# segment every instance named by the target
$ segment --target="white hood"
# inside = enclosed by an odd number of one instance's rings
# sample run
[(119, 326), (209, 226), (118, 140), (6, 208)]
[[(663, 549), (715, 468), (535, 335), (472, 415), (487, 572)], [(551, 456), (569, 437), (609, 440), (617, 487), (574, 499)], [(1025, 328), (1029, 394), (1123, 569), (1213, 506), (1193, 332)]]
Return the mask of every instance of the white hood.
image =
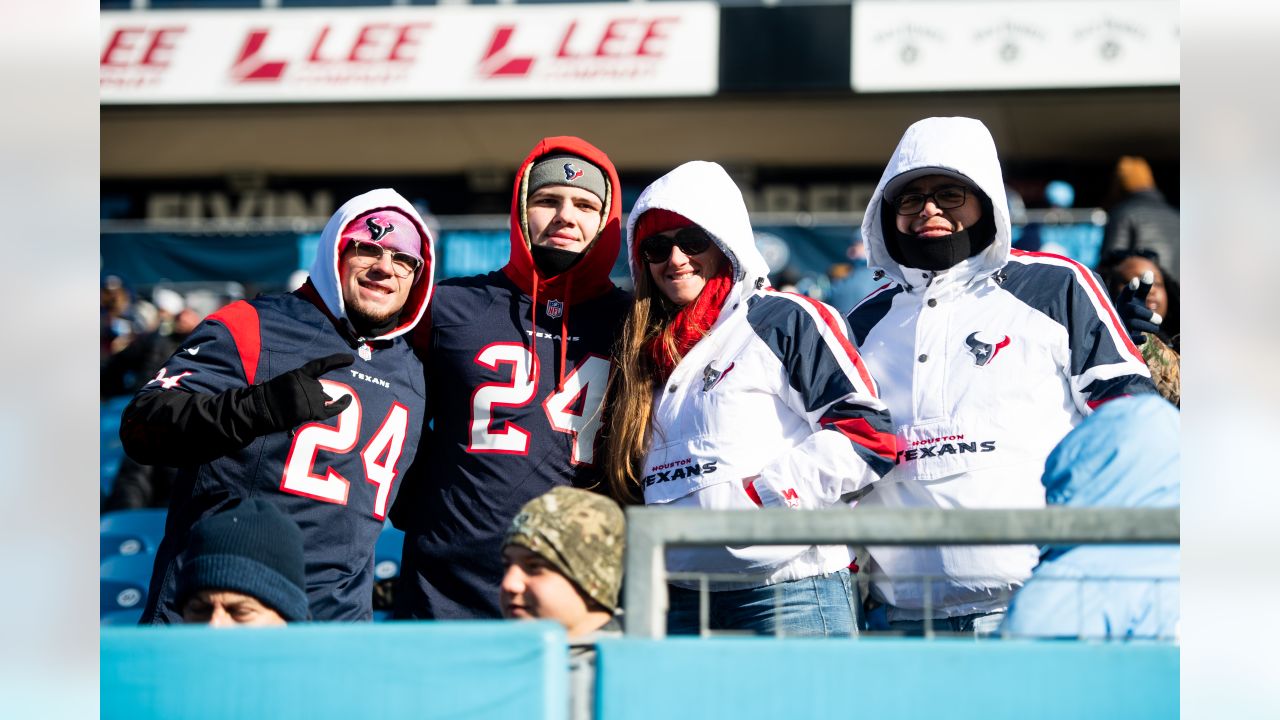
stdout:
[(650, 209), (659, 208), (680, 214), (705, 230), (733, 264), (735, 289), (730, 298), (755, 290), (757, 278), (767, 283), (768, 265), (756, 247), (754, 235), (740, 190), (722, 167), (716, 163), (704, 161), (691, 161), (677, 167), (647, 187), (638, 199), (630, 212), (627, 223), (627, 250), (633, 283), (638, 273), (648, 272), (648, 264), (637, 258), (635, 228), (640, 217)]
[(886, 185), (901, 174), (911, 172), (912, 176), (927, 175), (928, 171), (916, 172), (926, 168), (943, 168), (964, 175), (991, 200), (996, 231), (993, 244), (976, 256), (963, 261), (953, 269), (965, 274), (998, 269), (1007, 262), (1011, 246), (1011, 223), (1009, 218), (1007, 196), (995, 144), (989, 130), (978, 120), (961, 117), (934, 117), (917, 121), (906, 130), (887, 166), (871, 199), (862, 224), (862, 236), (867, 247), (869, 267), (882, 269), (891, 278), (900, 283), (905, 283), (900, 265), (890, 257), (885, 246), (881, 223), (882, 203)]
[(344, 301), (339, 281), (340, 240), (342, 232), (352, 220), (367, 212), (383, 209), (396, 209), (415, 222), (422, 241), (421, 255), (424, 261), (420, 276), (411, 291), (400, 314), (400, 321), (391, 331), (372, 339), (387, 340), (403, 334), (412, 329), (424, 315), (432, 293), (434, 276), (434, 239), (413, 205), (393, 189), (382, 188), (370, 191), (350, 199), (339, 208), (326, 224), (319, 242), (315, 259), (310, 270), (310, 280), (331, 314), (344, 321), (353, 335), (357, 334), (347, 318)]

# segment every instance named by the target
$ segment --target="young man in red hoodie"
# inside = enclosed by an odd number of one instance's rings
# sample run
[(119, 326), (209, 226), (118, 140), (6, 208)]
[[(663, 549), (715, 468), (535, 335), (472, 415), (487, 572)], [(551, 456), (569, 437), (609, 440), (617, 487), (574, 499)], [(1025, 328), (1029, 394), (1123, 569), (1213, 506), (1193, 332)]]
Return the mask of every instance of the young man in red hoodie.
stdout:
[(499, 587), (504, 571), (501, 551), (505, 532), (523, 504), (557, 486), (593, 487), (600, 482), (599, 435), (604, 394), (610, 371), (610, 352), (630, 299), (608, 279), (620, 247), (621, 198), (617, 171), (604, 153), (577, 137), (550, 137), (538, 142), (516, 173), (511, 211), (510, 260), (502, 269), (483, 275), (451, 279), (438, 284), (428, 316), (414, 338), (424, 360), (430, 403), (421, 456), (392, 512), (392, 521), (406, 532), (400, 582), (396, 592), (396, 618), (500, 618)]

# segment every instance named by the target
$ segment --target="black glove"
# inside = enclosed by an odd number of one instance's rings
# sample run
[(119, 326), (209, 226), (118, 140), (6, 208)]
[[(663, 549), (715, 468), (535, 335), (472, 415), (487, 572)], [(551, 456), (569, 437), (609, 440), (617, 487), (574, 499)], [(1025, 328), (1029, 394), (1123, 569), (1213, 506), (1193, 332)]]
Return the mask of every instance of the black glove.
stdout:
[(1154, 283), (1154, 274), (1148, 270), (1140, 277), (1134, 277), (1121, 291), (1116, 301), (1117, 310), (1126, 330), (1134, 344), (1140, 346), (1145, 343), (1144, 333), (1156, 334), (1163, 319), (1159, 314), (1146, 307), (1145, 301)]
[(256, 390), (272, 426), (278, 430), (292, 429), (303, 423), (328, 419), (338, 415), (350, 405), (352, 398), (348, 395), (331, 401), (317, 378), (332, 370), (352, 365), (355, 357), (347, 353), (338, 353), (311, 361), (294, 370), (280, 375), (257, 386)]

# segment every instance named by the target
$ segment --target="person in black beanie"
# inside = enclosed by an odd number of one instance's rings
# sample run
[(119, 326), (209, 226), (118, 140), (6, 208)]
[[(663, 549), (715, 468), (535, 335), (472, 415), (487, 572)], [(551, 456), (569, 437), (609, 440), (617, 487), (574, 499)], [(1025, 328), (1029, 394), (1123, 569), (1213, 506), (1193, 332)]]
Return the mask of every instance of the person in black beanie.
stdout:
[(302, 533), (295, 523), (266, 501), (251, 499), (231, 509), (205, 518), (193, 526), (177, 582), (177, 596), (184, 622), (220, 626), (243, 625), (275, 625), (311, 620), (305, 588), (305, 571)]

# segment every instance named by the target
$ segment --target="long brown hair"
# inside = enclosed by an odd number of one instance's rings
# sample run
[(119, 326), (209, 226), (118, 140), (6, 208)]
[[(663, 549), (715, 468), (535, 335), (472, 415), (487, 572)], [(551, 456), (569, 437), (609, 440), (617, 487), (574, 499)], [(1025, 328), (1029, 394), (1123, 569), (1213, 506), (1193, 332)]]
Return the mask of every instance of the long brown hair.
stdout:
[[(660, 291), (656, 293), (649, 272), (645, 269), (635, 274), (634, 300), (614, 350), (614, 369), (606, 398), (607, 428), (605, 435), (604, 469), (610, 495), (621, 504), (644, 504), (640, 469), (649, 447), (653, 395), (659, 379), (659, 372), (647, 349), (650, 342), (661, 334), (678, 309)], [(668, 332), (665, 336), (669, 351), (680, 357), (673, 338)]]

